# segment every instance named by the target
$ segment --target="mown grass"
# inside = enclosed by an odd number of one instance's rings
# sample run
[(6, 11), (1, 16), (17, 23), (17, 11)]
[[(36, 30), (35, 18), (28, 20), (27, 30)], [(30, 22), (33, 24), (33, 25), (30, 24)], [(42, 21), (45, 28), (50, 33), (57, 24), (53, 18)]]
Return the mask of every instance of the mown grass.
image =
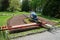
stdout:
[[(31, 13), (27, 12), (0, 12), (0, 26), (6, 25), (7, 20), (11, 17), (17, 15), (26, 14), (27, 15)], [(54, 18), (48, 16), (44, 16), (40, 14), (42, 13), (37, 13), (37, 15), (50, 20), (57, 23), (60, 23), (60, 19)]]
[(0, 31), (0, 40), (8, 40), (9, 38), (8, 37), (8, 33), (7, 35), (6, 31)]
[(48, 16), (41, 15), (41, 13), (37, 13), (38, 16), (45, 18), (52, 21), (57, 23), (60, 22), (60, 19)]
[(24, 14), (28, 14), (28, 12), (0, 12), (0, 26), (3, 26), (7, 24), (7, 20), (13, 16), (18, 15)]
[(38, 33), (46, 31), (48, 29), (42, 28), (38, 28), (40, 29), (35, 29), (31, 30), (18, 33), (12, 34), (9, 35), (9, 38), (12, 38), (21, 37), (29, 35)]
[[(13, 16), (23, 14), (28, 14), (28, 12), (0, 12), (0, 27), (8, 25), (7, 24), (7, 20), (11, 18)], [(0, 31), (0, 40), (8, 40), (4, 37), (5, 36), (3, 35), (8, 36), (4, 34), (6, 33), (4, 33)]]
[(12, 17), (10, 16), (0, 16), (0, 26), (4, 26), (7, 25), (7, 20)]
[(44, 18), (56, 23), (56, 25), (60, 27), (60, 19), (48, 16), (41, 15), (41, 13), (38, 13), (37, 15)]
[[(7, 20), (13, 16), (17, 15), (26, 14), (27, 14), (28, 16), (29, 12), (0, 12), (0, 26), (3, 26), (7, 24)], [(44, 30), (44, 28), (39, 28), (41, 29), (38, 29), (27, 31), (14, 34), (8, 35), (11, 37), (16, 36), (14, 37), (18, 36), (22, 36), (26, 35), (30, 33), (36, 33), (42, 31), (40, 30)], [(45, 16), (44, 16), (39, 13), (37, 15), (50, 20), (54, 22), (59, 23), (59, 25), (60, 25), (59, 21), (60, 23), (60, 19), (52, 18), (48, 16), (49, 17)], [(17, 34), (19, 35), (16, 35)], [(0, 35), (0, 37), (1, 37), (1, 36)]]
[[(40, 27), (35, 29), (29, 30), (23, 32), (12, 34), (9, 35), (9, 39), (10, 38), (22, 37), (24, 36), (33, 34), (46, 31), (48, 29), (42, 28), (41, 29), (41, 25)], [(24, 22), (28, 24), (31, 23), (33, 23), (29, 21), (29, 18), (25, 18), (27, 19), (24, 19)]]

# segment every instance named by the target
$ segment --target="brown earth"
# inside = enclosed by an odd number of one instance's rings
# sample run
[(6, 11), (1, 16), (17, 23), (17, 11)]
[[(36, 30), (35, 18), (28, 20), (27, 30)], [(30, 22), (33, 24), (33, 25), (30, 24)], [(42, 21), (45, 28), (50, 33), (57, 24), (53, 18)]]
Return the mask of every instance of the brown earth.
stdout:
[[(13, 26), (18, 25), (25, 24), (24, 19), (27, 18), (23, 15), (18, 15), (16, 16), (15, 16), (8, 20), (7, 25), (8, 26)], [(44, 18), (40, 17), (39, 16), (39, 20), (42, 21), (49, 23), (47, 24), (55, 25), (56, 23)], [(34, 27), (30, 26), (32, 27), (26, 27), (27, 29), (31, 28), (35, 28), (33, 27), (37, 28), (38, 27), (32, 26)], [(20, 28), (18, 29), (20, 32), (20, 29), (26, 29), (24, 28)], [(11, 31), (13, 30), (10, 31), (13, 32), (15, 30)], [(16, 30), (16, 32), (17, 32), (17, 31)]]
[[(19, 15), (15, 16), (10, 19), (9, 19), (7, 23), (8, 23), (8, 26), (13, 26), (18, 25), (25, 24), (24, 21), (25, 18), (27, 18), (23, 15)], [(40, 17), (38, 17), (40, 21), (47, 22), (48, 24), (55, 25), (56, 23), (44, 18)]]
[(57, 24), (56, 23), (47, 19), (42, 17), (38, 17), (40, 21), (45, 22), (48, 24), (53, 25), (53, 26)]
[(13, 26), (17, 25), (26, 24), (23, 22), (26, 17), (23, 15), (18, 15), (13, 17), (9, 20), (8, 21), (8, 25), (6, 26)]

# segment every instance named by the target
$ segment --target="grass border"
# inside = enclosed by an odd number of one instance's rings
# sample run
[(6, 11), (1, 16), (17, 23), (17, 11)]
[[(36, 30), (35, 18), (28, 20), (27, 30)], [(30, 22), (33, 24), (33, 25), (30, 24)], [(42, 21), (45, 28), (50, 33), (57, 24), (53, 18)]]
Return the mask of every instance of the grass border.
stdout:
[[(29, 31), (19, 32), (21, 33), (10, 34), (9, 37), (10, 39), (19, 38), (17, 37), (22, 37), (35, 34), (40, 33), (47, 31), (47, 29), (39, 28), (41, 29), (37, 29), (33, 30), (35, 29)], [(42, 29), (43, 29), (43, 30), (42, 31)], [(17, 34), (17, 35), (16, 36), (16, 34)]]

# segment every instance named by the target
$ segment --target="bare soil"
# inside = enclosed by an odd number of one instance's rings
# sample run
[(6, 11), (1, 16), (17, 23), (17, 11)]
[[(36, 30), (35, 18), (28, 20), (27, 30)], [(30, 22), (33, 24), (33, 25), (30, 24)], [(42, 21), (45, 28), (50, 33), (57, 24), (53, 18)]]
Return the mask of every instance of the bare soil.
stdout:
[[(23, 15), (19, 15), (12, 17), (8, 22), (8, 26), (13, 26), (18, 25), (25, 24), (24, 21), (25, 18), (27, 18)], [(55, 25), (56, 23), (44, 18), (40, 17), (38, 17), (40, 21), (47, 22), (48, 24)]]
[[(7, 26), (15, 26), (15, 25), (27, 24), (24, 22), (24, 20), (26, 18), (24, 15), (17, 15), (17, 16), (15, 16), (8, 20), (8, 22), (7, 22)], [(47, 19), (45, 19), (45, 18), (39, 17), (39, 19), (40, 21), (47, 22), (48, 24), (54, 25), (57, 23), (53, 22)], [(31, 27), (26, 27), (26, 28), (23, 28), (20, 30), (20, 28), (16, 30), (18, 30), (18, 32), (24, 29), (29, 29), (30, 28), (32, 29), (32, 28), (39, 28), (34, 26), (33, 27), (31, 26)], [(10, 32), (15, 33), (14, 29), (13, 31), (12, 30)], [(13, 31), (14, 31), (14, 32)], [(17, 32), (17, 31), (16, 32)]]
[(23, 20), (26, 18), (24, 15), (18, 15), (13, 17), (8, 21), (8, 25), (6, 26), (13, 26), (18, 25), (25, 24)]

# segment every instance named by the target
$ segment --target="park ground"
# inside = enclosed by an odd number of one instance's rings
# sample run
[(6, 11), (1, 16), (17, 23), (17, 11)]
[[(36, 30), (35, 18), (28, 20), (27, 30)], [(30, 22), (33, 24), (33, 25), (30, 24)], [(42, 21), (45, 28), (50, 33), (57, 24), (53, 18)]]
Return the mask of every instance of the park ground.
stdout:
[(54, 33), (48, 32), (48, 31), (41, 33), (39, 33), (32, 35), (21, 37), (15, 38), (10, 40), (60, 40), (60, 35), (59, 37), (60, 33), (60, 30), (58, 30)]
[(29, 13), (25, 12), (0, 12), (0, 26), (4, 26), (8, 24), (7, 23), (8, 19), (9, 19), (14, 16), (16, 15), (27, 14)]
[[(8, 19), (9, 19), (14, 16), (17, 15), (25, 14), (29, 14), (29, 12), (0, 12), (0, 26), (4, 26), (8, 24), (7, 23)], [(54, 18), (48, 17), (50, 16), (44, 16), (40, 14), (42, 13), (37, 13), (38, 16), (45, 18), (52, 21), (58, 23), (56, 24), (60, 24), (60, 19)]]
[[(5, 26), (6, 26), (9, 19), (15, 16), (21, 15), (24, 14), (28, 15), (30, 13), (28, 12), (0, 12), (0, 27)], [(60, 26), (60, 19), (52, 18), (48, 16), (44, 16), (40, 14), (42, 13), (37, 13), (37, 15), (41, 17), (49, 20), (53, 22), (57, 23), (58, 26)], [(33, 32), (36, 33), (37, 31), (40, 32), (39, 30), (41, 30), (41, 29), (35, 29), (37, 30), (33, 30), (25, 32), (21, 32), (24, 34), (21, 35), (25, 34), (24, 35), (28, 33), (27, 32)], [(11, 37), (13, 35), (12, 33)], [(20, 32), (19, 35), (21, 34)], [(47, 34), (49, 33), (44, 33)], [(44, 30), (43, 28), (42, 31), (43, 30)], [(38, 35), (40, 35), (39, 33)], [(14, 35), (15, 35), (15, 34), (14, 33)]]

